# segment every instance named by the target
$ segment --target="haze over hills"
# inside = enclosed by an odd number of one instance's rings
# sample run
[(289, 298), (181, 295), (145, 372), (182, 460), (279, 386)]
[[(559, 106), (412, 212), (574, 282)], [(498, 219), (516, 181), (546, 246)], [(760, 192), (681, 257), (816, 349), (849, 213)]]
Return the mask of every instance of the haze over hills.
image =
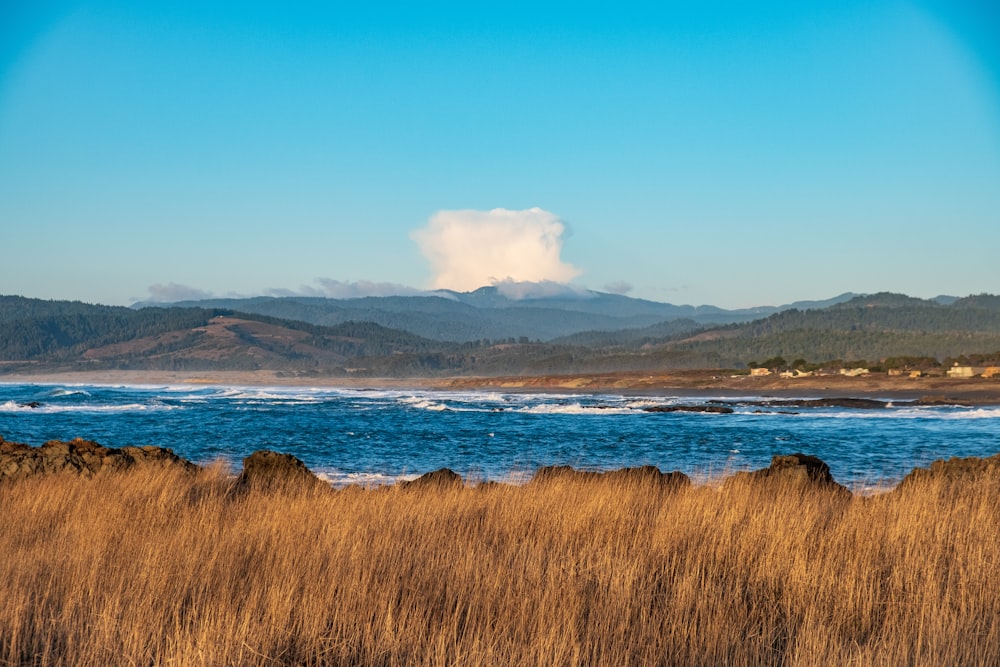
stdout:
[(646, 327), (673, 320), (690, 321), (689, 331), (702, 326), (744, 322), (793, 308), (804, 309), (821, 308), (848, 300), (857, 295), (846, 293), (823, 301), (806, 301), (780, 306), (766, 306), (736, 310), (727, 310), (713, 306), (676, 305), (587, 290), (570, 290), (564, 287), (547, 296), (533, 296), (528, 284), (515, 284), (513, 288), (524, 285), (526, 296), (516, 298), (508, 295), (509, 289), (492, 285), (468, 293), (443, 290), (423, 296), (397, 296), (332, 299), (320, 297), (267, 297), (212, 299), (169, 303), (138, 303), (133, 308), (155, 306), (219, 308), (307, 322), (327, 326), (353, 321), (367, 321), (437, 340), (459, 342), (525, 337), (531, 340), (547, 341), (587, 331), (611, 331)]

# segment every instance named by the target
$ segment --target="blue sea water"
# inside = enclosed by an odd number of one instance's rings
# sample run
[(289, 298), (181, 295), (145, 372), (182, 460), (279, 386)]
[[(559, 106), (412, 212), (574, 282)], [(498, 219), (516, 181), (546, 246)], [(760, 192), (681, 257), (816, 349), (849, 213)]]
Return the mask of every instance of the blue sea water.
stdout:
[(858, 489), (895, 483), (914, 467), (951, 456), (986, 456), (1000, 452), (1000, 407), (927, 406), (895, 405), (883, 410), (783, 407), (737, 404), (732, 414), (644, 411), (650, 406), (706, 404), (712, 398), (520, 393), (199, 386), (123, 386), (0, 384), (0, 435), (3, 439), (37, 445), (51, 439), (87, 438), (107, 446), (150, 445), (170, 447), (181, 456), (203, 464), (222, 458), (238, 469), (244, 456), (263, 448), (294, 454), (331, 483), (387, 484), (446, 466), (473, 480), (525, 480), (539, 466), (557, 464), (599, 470), (650, 464), (665, 470), (680, 470), (699, 480), (767, 465), (773, 455), (802, 452), (825, 459), (837, 481)]

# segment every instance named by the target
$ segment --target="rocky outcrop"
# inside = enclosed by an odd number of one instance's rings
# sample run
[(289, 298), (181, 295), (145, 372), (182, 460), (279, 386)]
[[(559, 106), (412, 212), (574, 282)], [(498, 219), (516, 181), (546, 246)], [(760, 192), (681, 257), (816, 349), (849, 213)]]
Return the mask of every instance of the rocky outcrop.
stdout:
[(721, 414), (730, 414), (734, 412), (733, 408), (720, 405), (670, 405), (666, 406), (650, 406), (642, 409), (646, 412), (659, 413), (688, 412), (708, 413)]
[(141, 467), (174, 467), (191, 472), (197, 470), (197, 466), (173, 453), (170, 449), (152, 446), (113, 448), (107, 448), (95, 442), (78, 438), (68, 441), (52, 440), (37, 448), (25, 444), (6, 441), (0, 436), (0, 481), (24, 479), (36, 475), (64, 473), (90, 477), (109, 471), (118, 471)]
[(825, 398), (805, 399), (773, 399), (729, 401), (714, 401), (714, 405), (728, 405), (774, 407), (830, 408), (841, 408), (871, 410), (885, 409), (893, 405), (915, 404), (917, 402), (909, 401), (892, 403), (882, 400), (863, 398), (841, 397), (829, 397)]
[(779, 407), (840, 408), (872, 410), (885, 409), (889, 407), (890, 403), (882, 400), (863, 398), (839, 397), (829, 398), (775, 400), (767, 401), (766, 405)]
[(965, 483), (987, 477), (1000, 477), (1000, 453), (987, 458), (971, 457), (943, 459), (933, 461), (927, 468), (916, 468), (906, 475), (896, 488), (895, 491), (906, 491), (922, 483), (929, 482), (939, 482), (949, 485), (955, 483)]
[(301, 460), (292, 455), (268, 450), (257, 450), (243, 460), (243, 470), (236, 482), (236, 489), (241, 490), (251, 489), (268, 491), (329, 488), (328, 484), (319, 479)]
[(544, 484), (561, 480), (580, 481), (598, 481), (624, 485), (648, 486), (659, 489), (673, 489), (682, 488), (690, 485), (690, 477), (679, 471), (663, 473), (659, 468), (650, 465), (637, 467), (616, 469), (604, 472), (577, 470), (570, 466), (560, 465), (540, 467), (531, 480), (531, 484)]
[(689, 477), (679, 470), (668, 472), (662, 472), (658, 467), (648, 465), (639, 467), (617, 469), (602, 473), (601, 478), (605, 481), (623, 485), (650, 485), (665, 489), (677, 489), (690, 486), (691, 482)]
[(415, 479), (401, 482), (399, 483), (400, 488), (413, 490), (415, 489), (438, 488), (458, 488), (463, 486), (463, 481), (461, 476), (448, 468), (441, 468), (441, 469), (427, 473)]
[(827, 464), (817, 457), (800, 453), (788, 455), (777, 455), (773, 457), (769, 467), (749, 472), (739, 472), (725, 480), (724, 486), (748, 482), (780, 483), (807, 488), (820, 488), (850, 495), (850, 491), (835, 481)]
[(600, 473), (593, 471), (579, 470), (567, 465), (552, 465), (542, 467), (537, 469), (530, 483), (535, 484), (546, 483), (565, 480), (575, 481), (592, 480), (597, 478)]

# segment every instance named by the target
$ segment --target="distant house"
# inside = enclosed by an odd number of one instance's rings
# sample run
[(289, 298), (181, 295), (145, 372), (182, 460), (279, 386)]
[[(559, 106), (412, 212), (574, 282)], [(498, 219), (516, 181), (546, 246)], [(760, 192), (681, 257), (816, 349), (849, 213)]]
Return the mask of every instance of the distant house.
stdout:
[(750, 376), (757, 377), (768, 376), (772, 374), (770, 370), (771, 369), (759, 367), (761, 368), (750, 368)]
[(813, 376), (815, 374), (811, 371), (803, 371), (800, 369), (794, 369), (780, 372), (779, 376), (782, 378), (800, 378)]
[(984, 373), (987, 369), (981, 366), (960, 366), (957, 363), (947, 371), (947, 376), (955, 378), (971, 378)]
[(982, 377), (987, 378), (1000, 377), (1000, 366), (991, 366), (986, 368), (985, 368), (982, 374)]
[(850, 377), (857, 377), (871, 374), (868, 368), (859, 368), (848, 369), (844, 368), (840, 370), (840, 374)]

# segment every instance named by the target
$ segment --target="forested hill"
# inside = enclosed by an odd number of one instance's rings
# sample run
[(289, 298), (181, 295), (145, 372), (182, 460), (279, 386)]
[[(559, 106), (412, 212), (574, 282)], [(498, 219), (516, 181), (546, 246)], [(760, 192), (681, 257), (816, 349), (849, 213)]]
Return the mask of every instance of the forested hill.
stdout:
[(948, 304), (888, 293), (858, 297), (823, 309), (785, 311), (747, 323), (705, 329), (686, 337), (675, 336), (647, 344), (651, 355), (677, 363), (729, 366), (738, 360), (744, 362), (779, 356), (787, 359), (830, 360), (864, 360), (876, 364), (887, 358), (904, 356), (943, 359), (971, 355), (992, 354), (1000, 350), (1000, 296), (980, 295), (957, 299)]
[[(317, 297), (261, 297), (246, 299), (216, 299), (178, 303), (173, 306), (225, 309), (331, 326), (350, 321), (367, 321), (440, 341), (463, 342), (485, 339), (528, 338), (534, 340), (545, 340), (589, 329), (620, 329), (646, 326), (679, 316), (680, 308), (663, 304), (648, 308), (623, 308), (621, 303), (608, 304), (606, 299), (555, 300), (550, 305), (544, 300), (526, 300), (522, 303), (505, 299), (462, 299), (452, 296), (422, 296), (368, 297), (349, 299), (329, 299)], [(712, 321), (745, 321), (748, 317), (734, 316)]]
[(1000, 333), (1000, 297), (985, 295), (967, 297), (946, 305), (896, 294), (884, 293), (857, 297), (849, 301), (819, 310), (787, 310), (756, 321), (731, 327), (743, 336), (758, 336), (797, 330), (885, 331), (918, 331), (938, 333), (954, 332), (977, 333)]
[[(524, 374), (677, 368), (739, 368), (774, 357), (822, 362), (829, 360), (863, 361), (876, 366), (889, 358), (920, 357), (924, 366), (955, 357), (1000, 358), (1000, 296), (981, 295), (941, 302), (884, 293), (854, 298), (822, 308), (785, 310), (751, 322), (710, 327), (689, 319), (673, 319), (639, 327), (579, 332), (546, 342), (520, 336), (459, 342), (435, 339), (368, 321), (349, 321), (327, 326), (220, 308), (126, 308), (0, 296), (0, 372), (84, 369), (262, 369), (342, 375), (399, 376), (481, 374)], [(536, 317), (549, 317), (544, 308), (536, 308)]]
[[(442, 291), (421, 296), (398, 296), (333, 299), (318, 297), (260, 297), (241, 299), (214, 299), (174, 303), (174, 307), (218, 308), (253, 313), (329, 326), (348, 321), (368, 321), (437, 340), (457, 342), (514, 338), (548, 341), (582, 332), (609, 331), (649, 327), (668, 321), (685, 319), (700, 327), (749, 321), (789, 308), (817, 308), (844, 301), (854, 295), (845, 294), (823, 301), (800, 302), (783, 306), (766, 306), (728, 311), (714, 306), (675, 305), (592, 291), (565, 291), (556, 295), (513, 298), (497, 287), (484, 287), (471, 292)], [(136, 304), (137, 308), (159, 304)]]
[(184, 308), (154, 308), (138, 310), (66, 301), (47, 301), (0, 295), (0, 361), (7, 362), (7, 370), (23, 369), (17, 363), (75, 368), (216, 368), (239, 369), (268, 368), (310, 368), (342, 365), (349, 359), (437, 351), (442, 344), (406, 332), (391, 330), (369, 322), (347, 322), (333, 328), (220, 309)]
[(86, 348), (127, 341), (177, 330), (204, 326), (218, 311), (204, 309), (176, 308), (136, 311), (128, 308), (88, 304), (76, 301), (49, 301), (13, 296), (0, 296), (0, 360), (8, 361), (47, 358), (69, 358)]

